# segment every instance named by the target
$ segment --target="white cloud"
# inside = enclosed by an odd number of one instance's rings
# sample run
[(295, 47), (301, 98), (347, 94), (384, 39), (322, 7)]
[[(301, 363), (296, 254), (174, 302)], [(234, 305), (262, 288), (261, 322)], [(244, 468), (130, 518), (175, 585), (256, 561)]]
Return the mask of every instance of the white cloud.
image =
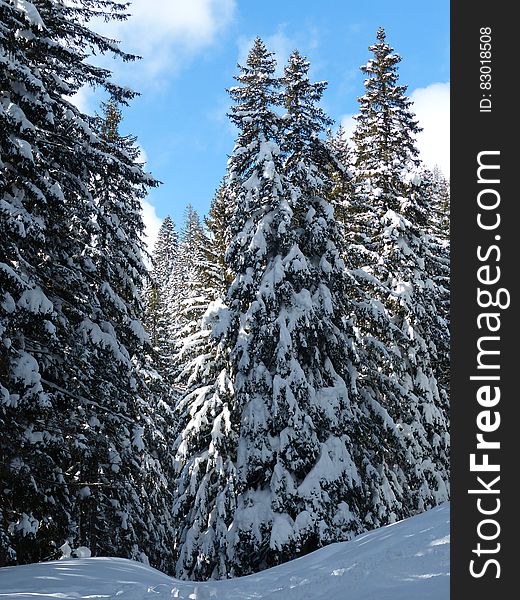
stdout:
[[(447, 178), (450, 174), (450, 83), (434, 83), (424, 88), (418, 88), (412, 92), (410, 97), (414, 104), (412, 108), (423, 130), (417, 137), (417, 146), (420, 152), (420, 157), (429, 169), (438, 166)], [(340, 122), (344, 129), (346, 138), (350, 139), (355, 127), (354, 115), (349, 114), (341, 117)]]
[(354, 119), (354, 114), (348, 114), (350, 115), (345, 115), (340, 119), (340, 123), (344, 131), (344, 135), (345, 139), (350, 140), (355, 129), (356, 123)]
[(142, 216), (145, 227), (145, 235), (144, 239), (149, 253), (152, 253), (162, 222), (162, 221), (158, 216), (155, 208), (148, 200), (144, 199), (142, 202)]
[[(147, 199), (141, 200), (142, 210), (142, 217), (145, 228), (145, 234), (144, 239), (149, 253), (152, 253), (158, 234), (160, 228), (163, 220), (157, 215), (155, 206)], [(145, 163), (147, 162), (147, 156), (146, 152), (142, 146), (138, 145), (139, 151), (138, 162)]]
[(292, 52), (297, 48), (298, 44), (280, 30), (265, 39), (266, 47), (275, 54), (277, 62), (277, 70), (281, 72), (285, 67)]
[(164, 72), (176, 71), (196, 53), (208, 47), (215, 42), (217, 35), (233, 18), (237, 0), (156, 0), (152, 3), (148, 0), (134, 0), (128, 10), (131, 15), (127, 21), (97, 22), (96, 29), (104, 35), (121, 41), (122, 50), (140, 55), (144, 59), (133, 65), (132, 71), (153, 78)]
[(423, 130), (417, 137), (417, 144), (422, 159), (431, 169), (437, 164), (447, 178), (450, 174), (450, 83), (434, 83), (424, 88), (418, 88), (412, 92), (411, 97), (414, 103), (413, 109)]
[(85, 113), (89, 113), (93, 110), (94, 98), (96, 94), (94, 90), (89, 85), (84, 85), (79, 89), (77, 93), (72, 96), (68, 96), (67, 99), (78, 108), (81, 112)]

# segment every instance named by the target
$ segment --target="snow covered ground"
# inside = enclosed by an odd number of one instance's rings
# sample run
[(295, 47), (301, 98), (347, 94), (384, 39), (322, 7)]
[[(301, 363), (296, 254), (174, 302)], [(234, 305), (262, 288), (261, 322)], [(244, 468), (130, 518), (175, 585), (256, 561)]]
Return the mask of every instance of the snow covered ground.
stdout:
[(360, 536), (349, 542), (334, 544), (294, 561), (247, 577), (217, 582), (201, 583), (178, 581), (142, 564), (123, 559), (106, 558), (68, 559), (52, 562), (0, 569), (0, 599), (34, 600), (69, 599), (164, 600), (173, 598), (197, 600), (449, 600), (449, 502), (436, 508), (420, 515)]

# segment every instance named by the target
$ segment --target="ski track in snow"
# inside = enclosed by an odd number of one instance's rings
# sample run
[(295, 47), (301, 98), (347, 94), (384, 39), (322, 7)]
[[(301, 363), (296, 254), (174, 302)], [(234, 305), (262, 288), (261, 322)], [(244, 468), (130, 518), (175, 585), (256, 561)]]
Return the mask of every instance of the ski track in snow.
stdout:
[(120, 558), (99, 558), (71, 559), (0, 569), (0, 600), (75, 600), (98, 599), (123, 600), (163, 600), (176, 598), (188, 600), (449, 600), (449, 502), (438, 507), (415, 517), (359, 536), (349, 542), (337, 543), (283, 565), (246, 577), (223, 581), (199, 583), (176, 580), (143, 564)]

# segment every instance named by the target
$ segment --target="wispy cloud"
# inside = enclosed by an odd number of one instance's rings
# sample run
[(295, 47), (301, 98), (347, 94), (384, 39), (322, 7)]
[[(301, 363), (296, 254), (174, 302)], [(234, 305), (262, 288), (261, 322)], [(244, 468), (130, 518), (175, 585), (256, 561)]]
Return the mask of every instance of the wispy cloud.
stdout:
[(152, 3), (148, 0), (133, 0), (129, 10), (131, 16), (127, 21), (97, 22), (96, 27), (102, 34), (122, 42), (121, 46), (124, 50), (141, 56), (142, 60), (132, 66), (131, 72), (135, 79), (145, 77), (149, 82), (164, 74), (168, 75), (182, 69), (196, 54), (212, 45), (217, 39), (218, 33), (224, 29), (233, 19), (236, 7), (236, 0), (156, 0)]

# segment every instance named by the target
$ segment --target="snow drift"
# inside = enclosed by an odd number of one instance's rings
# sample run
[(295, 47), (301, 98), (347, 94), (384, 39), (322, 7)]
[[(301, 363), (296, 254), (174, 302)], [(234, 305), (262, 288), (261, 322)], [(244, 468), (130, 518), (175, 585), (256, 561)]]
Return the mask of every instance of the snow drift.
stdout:
[(232, 580), (200, 583), (175, 580), (154, 569), (133, 561), (117, 558), (97, 558), (71, 559), (0, 569), (0, 599), (10, 598), (18, 600), (84, 599), (163, 600), (174, 598), (192, 600), (415, 600), (449, 600), (449, 503), (445, 504), (415, 517), (359, 536), (349, 542), (334, 544), (301, 558), (257, 574)]

